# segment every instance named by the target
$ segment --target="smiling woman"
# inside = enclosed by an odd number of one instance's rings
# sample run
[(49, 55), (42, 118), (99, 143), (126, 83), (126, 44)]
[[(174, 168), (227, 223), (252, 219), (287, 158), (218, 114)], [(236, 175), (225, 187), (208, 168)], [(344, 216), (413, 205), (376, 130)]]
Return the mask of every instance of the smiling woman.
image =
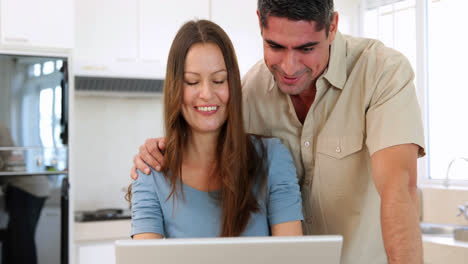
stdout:
[(169, 237), (258, 236), (277, 235), (302, 235), (302, 204), (294, 166), (288, 150), (276, 139), (267, 139), (245, 133), (242, 115), (242, 100), (240, 76), (236, 57), (232, 44), (225, 32), (217, 25), (208, 20), (188, 21), (178, 32), (172, 44), (168, 59), (164, 93), (164, 112), (166, 141), (165, 164), (161, 173), (152, 170), (149, 176), (140, 172), (129, 193), (132, 204), (132, 235), (134, 239)]
[(222, 124), (226, 121), (227, 113), (226, 109), (229, 98), (229, 89), (227, 79), (227, 71), (220, 48), (216, 45), (211, 43), (204, 44), (198, 43), (191, 47), (187, 55), (185, 64), (184, 85), (184, 100), (182, 109), (182, 113), (192, 130), (196, 130), (200, 132), (218, 132)]

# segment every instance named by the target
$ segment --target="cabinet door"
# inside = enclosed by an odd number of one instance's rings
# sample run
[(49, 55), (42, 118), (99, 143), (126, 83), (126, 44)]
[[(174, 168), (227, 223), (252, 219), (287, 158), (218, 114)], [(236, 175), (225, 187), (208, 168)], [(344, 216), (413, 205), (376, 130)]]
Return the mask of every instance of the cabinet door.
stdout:
[(104, 0), (99, 1), (89, 0), (80, 0), (76, 2), (75, 9), (76, 26), (75, 37), (75, 48), (73, 52), (74, 56), (75, 74), (93, 75), (97, 72), (108, 70), (108, 65), (112, 55), (111, 50), (108, 46), (108, 43), (111, 38), (112, 25), (110, 23), (106, 23), (109, 19), (111, 15), (110, 12), (105, 12), (107, 6)]
[(40, 1), (28, 0), (1, 0), (1, 20), (2, 44), (9, 46), (61, 49), (68, 49), (73, 47), (73, 0), (44, 0)]
[(34, 1), (26, 0), (3, 0), (0, 2), (1, 6), (0, 8), (1, 12), (0, 19), (1, 17), (1, 24), (2, 42), (3, 44), (18, 45), (30, 45), (30, 28), (34, 19), (33, 8), (23, 8), (29, 4)]
[(259, 60), (263, 58), (263, 42), (261, 36), (258, 19), (256, 12), (257, 8), (257, 1), (251, 0), (240, 0), (234, 1), (216, 0), (212, 0), (212, 21), (216, 23), (222, 27), (230, 37), (236, 51), (241, 74), (242, 76)]
[(76, 2), (75, 15), (76, 19), (75, 46), (74, 53), (75, 71), (77, 75), (111, 75), (120, 76), (122, 72), (133, 69), (137, 59), (137, 2), (133, 0), (80, 0)]
[(173, 0), (169, 1), (161, 0), (140, 0), (139, 12), (140, 16), (139, 24), (140, 26), (140, 56), (142, 63), (148, 63), (158, 66), (157, 77), (164, 78), (167, 59), (170, 47), (175, 36), (178, 30), (186, 21), (194, 19), (209, 19), (209, 0)]
[(116, 264), (114, 241), (108, 241), (110, 242), (94, 243), (89, 243), (77, 245), (78, 260), (77, 264)]
[(33, 9), (35, 21), (32, 21), (34, 27), (32, 27), (31, 38), (34, 46), (43, 47), (72, 48), (73, 46), (74, 27), (73, 26), (73, 0), (47, 0), (35, 1), (30, 1), (35, 3), (33, 7), (22, 6), (23, 10), (29, 8)]

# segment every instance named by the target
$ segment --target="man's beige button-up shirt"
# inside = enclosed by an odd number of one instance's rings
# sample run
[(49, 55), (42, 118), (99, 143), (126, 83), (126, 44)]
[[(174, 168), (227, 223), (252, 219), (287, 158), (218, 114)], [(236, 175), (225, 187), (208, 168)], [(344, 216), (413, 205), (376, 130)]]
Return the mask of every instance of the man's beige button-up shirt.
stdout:
[(305, 234), (342, 234), (344, 239), (341, 263), (386, 263), (387, 259), (383, 244), (380, 221), (380, 199), (371, 174), (371, 157), (376, 151), (399, 144), (413, 143), (420, 146), (420, 156), (424, 155), (424, 134), (420, 111), (413, 82), (414, 74), (408, 61), (404, 56), (375, 40), (355, 38), (338, 33), (332, 45), (328, 67), (316, 82), (317, 94), (303, 125), (298, 119), (290, 97), (279, 89), (272, 75), (262, 60), (258, 62), (243, 78), (244, 115), (247, 132), (280, 138), (289, 149), (293, 157), (302, 191), (304, 219), (303, 225)]

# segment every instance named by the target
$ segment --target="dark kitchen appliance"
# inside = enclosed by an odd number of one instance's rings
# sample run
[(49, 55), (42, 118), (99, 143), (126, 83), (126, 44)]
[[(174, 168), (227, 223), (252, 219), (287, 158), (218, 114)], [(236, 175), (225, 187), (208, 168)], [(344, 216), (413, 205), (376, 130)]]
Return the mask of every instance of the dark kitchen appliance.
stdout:
[(68, 81), (67, 58), (12, 55), (0, 55), (0, 221), (1, 263), (54, 264), (68, 264), (68, 259), (68, 143)]
[(75, 212), (75, 221), (80, 222), (100, 221), (115, 220), (131, 219), (131, 212), (128, 210), (109, 208), (107, 209), (100, 209), (93, 211), (79, 211)]

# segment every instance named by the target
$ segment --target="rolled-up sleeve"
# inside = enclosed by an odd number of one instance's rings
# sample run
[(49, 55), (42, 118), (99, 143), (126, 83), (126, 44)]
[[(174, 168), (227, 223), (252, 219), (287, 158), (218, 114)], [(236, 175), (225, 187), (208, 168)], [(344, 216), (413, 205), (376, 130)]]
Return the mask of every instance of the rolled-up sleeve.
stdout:
[(268, 142), (268, 148), (269, 170), (268, 180), (269, 196), (267, 205), (268, 219), (271, 226), (281, 223), (299, 220), (303, 220), (302, 209), (302, 202), (300, 190), (296, 174), (296, 170), (291, 156), (286, 147), (277, 139), (270, 139)]
[(381, 71), (376, 75), (381, 76), (372, 87), (376, 87), (368, 109), (366, 115), (366, 129), (367, 135), (366, 144), (369, 150), (371, 156), (376, 152), (382, 149), (393, 146), (403, 144), (415, 144), (419, 146), (419, 157), (425, 156), (425, 148), (424, 131), (421, 112), (418, 102), (415, 87), (413, 83), (414, 75), (409, 61), (402, 55), (398, 53), (392, 56), (388, 56)]
[(152, 171), (150, 175), (147, 175), (138, 170), (138, 179), (133, 182), (132, 191), (132, 229), (131, 236), (142, 233), (152, 233), (164, 235), (163, 216), (160, 202), (156, 192), (154, 179), (156, 171)]

